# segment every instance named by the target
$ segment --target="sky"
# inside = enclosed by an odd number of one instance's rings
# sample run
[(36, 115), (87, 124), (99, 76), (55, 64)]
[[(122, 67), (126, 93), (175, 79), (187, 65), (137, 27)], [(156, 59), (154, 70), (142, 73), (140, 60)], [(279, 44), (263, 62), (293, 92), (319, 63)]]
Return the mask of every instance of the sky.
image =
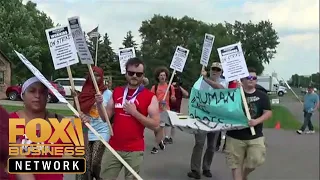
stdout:
[(137, 43), (140, 44), (141, 40), (138, 30), (141, 25), (141, 22), (152, 18), (154, 14), (167, 15), (180, 18), (186, 15), (201, 21), (209, 23), (218, 23), (226, 21), (232, 23), (236, 20), (243, 22), (253, 21), (254, 23), (263, 20), (270, 20), (273, 24), (275, 29), (278, 33), (280, 43), (277, 48), (277, 53), (271, 63), (265, 66), (264, 74), (270, 74), (274, 71), (278, 73), (278, 77), (288, 80), (293, 74), (308, 75), (319, 72), (319, 0), (31, 0), (38, 4), (38, 9), (44, 12), (51, 17), (55, 24), (58, 23), (64, 25), (67, 23), (67, 18), (74, 16), (79, 16), (83, 30), (87, 32), (99, 25), (99, 33), (103, 34), (107, 32), (112, 43), (112, 48), (117, 49), (122, 46), (122, 41), (129, 30), (131, 30)]

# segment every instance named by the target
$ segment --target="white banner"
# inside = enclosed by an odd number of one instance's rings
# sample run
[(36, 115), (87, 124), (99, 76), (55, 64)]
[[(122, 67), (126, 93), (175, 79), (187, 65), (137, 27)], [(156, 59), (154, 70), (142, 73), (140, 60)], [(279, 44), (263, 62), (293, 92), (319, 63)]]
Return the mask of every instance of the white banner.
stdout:
[(126, 64), (129, 59), (132, 58), (136, 57), (135, 51), (134, 47), (131, 47), (129, 48), (120, 49), (119, 52), (119, 60), (121, 72), (121, 74), (126, 74)]
[(176, 50), (172, 59), (171, 66), (170, 64), (170, 68), (180, 72), (182, 72), (184, 68), (187, 58), (188, 58), (189, 50), (180, 46), (177, 46)]
[(209, 62), (212, 49), (215, 37), (214, 35), (208, 34), (206, 32), (205, 36), (203, 46), (200, 62), (200, 64), (206, 67), (207, 66)]

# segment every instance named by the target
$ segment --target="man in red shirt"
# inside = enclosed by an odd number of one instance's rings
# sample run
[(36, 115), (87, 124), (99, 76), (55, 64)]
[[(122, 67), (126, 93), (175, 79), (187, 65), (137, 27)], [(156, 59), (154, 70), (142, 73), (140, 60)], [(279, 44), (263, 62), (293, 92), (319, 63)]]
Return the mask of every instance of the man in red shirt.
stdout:
[[(128, 84), (122, 87), (117, 87), (114, 89), (112, 98), (110, 99), (106, 108), (110, 118), (114, 114), (113, 130), (114, 134), (110, 139), (109, 144), (138, 174), (140, 171), (140, 166), (143, 160), (143, 156), (145, 148), (144, 137), (144, 131), (145, 127), (154, 130), (158, 128), (160, 124), (160, 119), (158, 103), (156, 96), (142, 85), (144, 76), (144, 63), (138, 58), (130, 58), (126, 65), (126, 72), (125, 76)], [(101, 171), (100, 176), (104, 179), (117, 179), (118, 176), (123, 166), (121, 162), (107, 149), (106, 149), (102, 158)], [(102, 104), (103, 100), (101, 95), (96, 95), (96, 101), (99, 108), (99, 112), (102, 118)], [(125, 179), (134, 179), (133, 175), (125, 168)]]

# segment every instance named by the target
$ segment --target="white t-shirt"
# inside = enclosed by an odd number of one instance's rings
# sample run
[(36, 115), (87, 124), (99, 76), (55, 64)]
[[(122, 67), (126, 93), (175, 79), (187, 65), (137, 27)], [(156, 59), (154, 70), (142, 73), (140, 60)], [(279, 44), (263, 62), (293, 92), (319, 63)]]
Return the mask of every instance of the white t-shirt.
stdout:
[[(201, 83), (200, 88), (200, 90), (213, 90), (214, 88), (209, 85), (204, 79)], [(219, 78), (218, 80), (219, 84), (223, 86), (224, 88), (228, 88), (228, 83), (225, 79)]]

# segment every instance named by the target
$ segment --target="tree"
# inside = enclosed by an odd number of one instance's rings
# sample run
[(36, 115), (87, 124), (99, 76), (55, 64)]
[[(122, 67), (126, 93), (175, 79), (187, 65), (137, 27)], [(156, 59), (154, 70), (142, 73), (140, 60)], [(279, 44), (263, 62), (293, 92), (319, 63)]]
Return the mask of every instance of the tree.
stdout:
[(150, 20), (143, 21), (139, 31), (142, 38), (142, 43), (141, 48), (142, 56), (146, 64), (146, 76), (149, 77), (151, 84), (155, 83), (153, 72), (157, 66), (165, 66), (169, 68), (173, 55), (177, 46), (182, 46), (190, 50), (188, 58), (182, 74), (180, 75), (184, 84), (184, 87), (190, 89), (200, 74), (201, 69), (200, 60), (202, 49), (203, 41), (205, 33), (209, 33), (216, 36), (213, 49), (210, 57), (210, 61), (219, 61), (216, 48), (230, 44), (232, 40), (227, 34), (226, 28), (221, 24), (207, 24), (193, 19), (186, 16), (180, 19), (167, 16), (154, 15)]
[(125, 37), (124, 38), (122, 45), (125, 47), (123, 48), (127, 48), (132, 47), (137, 48), (138, 43), (137, 45), (136, 42), (135, 43), (134, 38), (131, 31), (128, 31)]
[[(21, 0), (12, 0), (8, 1), (0, 1), (0, 48), (13, 63), (12, 75), (13, 83), (18, 83), (33, 75), (18, 58), (13, 50), (15, 50), (25, 55), (28, 60), (44, 74), (48, 79), (53, 73), (53, 65), (45, 33), (45, 29), (52, 28), (54, 25), (51, 19), (43, 12), (36, 9), (36, 3), (28, 2), (24, 5)], [(46, 69), (46, 72), (41, 70)]]
[(235, 42), (241, 41), (244, 54), (246, 60), (247, 66), (256, 68), (257, 74), (261, 74), (264, 69), (264, 64), (269, 64), (271, 59), (273, 59), (276, 52), (276, 48), (279, 43), (279, 38), (276, 31), (272, 28), (272, 23), (268, 21), (262, 21), (257, 24), (253, 24), (250, 20), (248, 23), (242, 23), (238, 21), (234, 21), (236, 23), (232, 24), (226, 22), (225, 25), (227, 29), (227, 34), (233, 38)]

